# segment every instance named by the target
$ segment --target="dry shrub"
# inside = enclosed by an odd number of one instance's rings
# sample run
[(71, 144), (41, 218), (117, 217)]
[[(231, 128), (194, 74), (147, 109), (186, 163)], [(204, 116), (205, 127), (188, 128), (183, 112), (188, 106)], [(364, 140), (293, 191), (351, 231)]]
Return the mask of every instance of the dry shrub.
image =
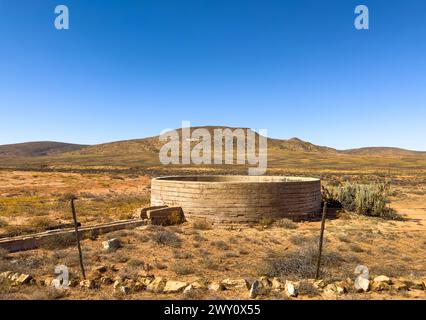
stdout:
[(127, 263), (128, 266), (134, 268), (143, 267), (145, 264), (146, 263), (142, 260), (134, 258), (130, 259)]
[(275, 221), (271, 218), (267, 217), (263, 217), (259, 220), (259, 224), (264, 227), (270, 227), (274, 222)]
[(178, 275), (186, 275), (194, 273), (194, 269), (189, 265), (176, 262), (172, 264), (171, 269), (173, 271)]
[(159, 270), (162, 270), (167, 269), (167, 265), (157, 261), (154, 262), (154, 267)]
[(228, 244), (227, 244), (223, 241), (221, 240), (217, 240), (219, 241), (212, 241), (211, 244), (212, 245), (219, 249), (224, 250), (229, 250), (229, 248)]
[(47, 287), (49, 288), (40, 288), (31, 292), (28, 297), (29, 300), (56, 300), (64, 298), (68, 296), (69, 294), (66, 290), (53, 288)]
[(5, 220), (1, 218), (0, 219), (0, 228), (2, 228), (8, 226), (8, 222)]
[(204, 258), (203, 259), (203, 264), (206, 269), (213, 270), (220, 270), (220, 263), (211, 259), (211, 258), (206, 257)]
[(195, 229), (204, 230), (208, 230), (212, 228), (212, 224), (208, 221), (205, 219), (200, 219), (198, 220), (197, 220), (192, 223), (192, 227)]
[(182, 240), (174, 233), (167, 230), (164, 230), (155, 232), (151, 235), (151, 239), (155, 242), (159, 244), (165, 245), (173, 247), (180, 247), (182, 242)]
[(275, 225), (278, 227), (286, 229), (297, 229), (298, 227), (298, 225), (296, 223), (289, 219), (285, 218), (281, 219), (280, 219), (275, 222)]
[(298, 289), (300, 295), (310, 297), (320, 296), (320, 292), (313, 284), (313, 283), (306, 281), (301, 281)]
[(10, 290), (11, 286), (11, 282), (7, 279), (0, 279), (0, 300), (2, 294), (8, 294)]
[[(259, 269), (259, 274), (271, 277), (278, 277), (311, 278), (315, 275), (318, 256), (318, 245), (312, 242), (304, 245), (296, 251), (270, 252), (267, 256), (263, 264)], [(322, 270), (330, 271), (331, 268), (338, 268), (344, 260), (339, 254), (332, 252), (328, 252), (324, 250), (322, 254), (321, 265)]]
[(193, 258), (193, 254), (190, 252), (180, 252), (176, 251), (172, 254), (174, 254), (174, 258), (177, 259), (191, 259)]
[(371, 184), (356, 184), (347, 182), (343, 184), (335, 187), (323, 188), (323, 198), (328, 204), (328, 205), (333, 207), (340, 206), (347, 211), (354, 212), (361, 215), (374, 216), (395, 220), (403, 218), (387, 205), (390, 203), (389, 196), (389, 185), (385, 183)]
[(208, 239), (198, 234), (197, 234), (193, 236), (193, 240), (199, 242), (204, 241), (208, 241)]
[(301, 245), (308, 242), (312, 241), (312, 239), (311, 237), (307, 237), (303, 235), (299, 234), (294, 234), (289, 237), (289, 240), (292, 244), (297, 245)]
[(184, 222), (185, 222), (185, 217), (181, 209), (180, 212), (175, 211), (173, 212), (172, 213), (169, 218), (168, 221), (167, 225), (175, 225), (180, 224)]
[(31, 225), (37, 228), (45, 230), (54, 225), (55, 223), (55, 222), (46, 217), (37, 217), (33, 219), (32, 218)]

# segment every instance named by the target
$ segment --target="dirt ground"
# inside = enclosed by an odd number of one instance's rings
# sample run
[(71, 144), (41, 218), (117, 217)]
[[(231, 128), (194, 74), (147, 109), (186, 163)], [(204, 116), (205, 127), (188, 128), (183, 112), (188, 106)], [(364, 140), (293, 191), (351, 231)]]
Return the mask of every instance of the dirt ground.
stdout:
[[(311, 265), (305, 268), (298, 268), (298, 261), (313, 254), (318, 246), (319, 222), (301, 222), (283, 225), (223, 226), (188, 221), (178, 226), (163, 227), (157, 226), (145, 226), (130, 230), (117, 231), (82, 241), (85, 266), (91, 278), (98, 276), (94, 269), (98, 266), (105, 266), (107, 270), (104, 275), (113, 279), (152, 275), (172, 280), (211, 282), (227, 279), (258, 278), (263, 275), (275, 276), (277, 258), (287, 262), (285, 279), (298, 280), (313, 278)], [(0, 233), (4, 236), (40, 231), (52, 224), (71, 222), (69, 204), (63, 200), (64, 195), (71, 193), (78, 195), (77, 209), (80, 220), (84, 225), (132, 217), (134, 209), (149, 204), (149, 176), (104, 173), (96, 174), (45, 172), (0, 171)], [(326, 221), (324, 259), (322, 278), (329, 280), (355, 278), (354, 268), (361, 264), (368, 267), (371, 277), (382, 275), (397, 278), (426, 278), (426, 187), (411, 177), (394, 176), (392, 185), (392, 207), (405, 217), (404, 221), (393, 221), (341, 212)], [(49, 247), (17, 253), (1, 253), (0, 272), (9, 271), (31, 274), (37, 281), (54, 279), (54, 266), (67, 265), (74, 279), (81, 280), (77, 249), (73, 246), (58, 247), (53, 243)], [(154, 294), (146, 291), (134, 292), (124, 295), (115, 291), (112, 285), (102, 285), (94, 290), (77, 287), (64, 290), (56, 290), (37, 283), (31, 286), (0, 286), (0, 299), (181, 299), (183, 294)], [(296, 299), (426, 299), (425, 291), (417, 290), (380, 293), (348, 293), (344, 295), (332, 295), (309, 290)], [(248, 298), (246, 290), (229, 290), (214, 292), (207, 289), (190, 298), (205, 299)], [(123, 245), (116, 252), (105, 252), (102, 247), (102, 241), (117, 237)], [(271, 292), (260, 299), (287, 299), (283, 292)], [(354, 181), (362, 178), (355, 176)]]

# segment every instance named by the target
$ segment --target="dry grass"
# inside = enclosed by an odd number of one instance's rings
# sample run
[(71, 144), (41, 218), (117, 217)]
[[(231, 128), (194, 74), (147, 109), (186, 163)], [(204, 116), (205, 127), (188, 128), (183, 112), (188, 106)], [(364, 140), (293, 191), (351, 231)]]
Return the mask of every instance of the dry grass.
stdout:
[[(131, 230), (123, 230), (82, 240), (84, 260), (88, 271), (98, 265), (114, 265), (118, 271), (110, 272), (107, 276), (133, 276), (145, 272), (170, 279), (190, 282), (199, 277), (212, 281), (219, 281), (225, 278), (258, 277), (260, 265), (267, 274), (280, 275), (288, 280), (312, 277), (316, 258), (319, 222), (295, 223), (289, 220), (272, 222), (268, 220), (263, 222), (267, 228), (256, 226), (242, 226), (238, 228), (227, 228), (202, 221), (186, 222), (178, 227), (147, 226)], [(86, 173), (82, 174), (1, 172), (0, 176), (5, 182), (0, 187), (0, 191), (4, 196), (0, 197), (1, 235), (10, 230), (16, 233), (33, 231), (47, 226), (51, 222), (66, 223), (71, 221), (69, 202), (61, 200), (66, 193), (77, 193), (79, 198), (76, 202), (79, 219), (83, 224), (106, 222), (130, 215), (129, 211), (146, 203), (148, 194), (145, 190), (149, 183), (148, 179), (121, 173)], [(346, 212), (334, 219), (328, 219), (326, 223), (326, 239), (322, 269), (327, 279), (343, 279), (348, 276), (354, 278), (353, 271), (357, 264), (367, 265), (373, 274), (426, 276), (422, 258), (426, 243), (424, 229), (426, 225), (414, 220), (392, 221)], [(0, 269), (31, 273), (37, 278), (52, 277), (55, 265), (62, 264), (69, 266), (73, 275), (80, 280), (78, 256), (73, 236), (66, 241), (53, 240), (36, 250), (5, 255), (0, 261)], [(417, 172), (403, 176), (396, 174), (392, 176), (393, 192), (388, 195), (397, 211), (421, 217), (426, 199), (419, 186), (426, 181), (426, 174)], [(130, 299), (150, 299), (159, 297), (146, 292), (132, 293), (127, 296), (113, 294), (112, 287), (103, 286), (98, 290), (70, 289), (67, 296), (46, 291), (42, 288), (32, 287), (34, 295), (25, 288), (10, 288), (0, 298), (81, 299)], [(361, 172), (356, 168), (343, 174), (321, 168), (311, 171), (290, 170), (291, 174), (320, 175), (325, 183), (334, 181), (335, 186), (345, 181), (368, 184), (382, 181), (384, 176), (376, 172)], [(117, 252), (103, 253), (101, 242), (113, 237), (119, 238), (123, 245)], [(246, 293), (228, 290), (215, 294), (216, 299), (247, 298)], [(311, 298), (321, 298), (307, 282), (300, 287), (304, 295)], [(212, 295), (196, 292), (193, 297), (208, 298)], [(270, 173), (285, 174), (289, 172), (272, 169)], [(284, 298), (270, 294), (267, 299)], [(181, 295), (170, 295), (170, 298), (186, 298)], [(34, 209), (27, 211), (34, 204)]]
[(151, 235), (151, 239), (155, 242), (159, 244), (174, 247), (181, 247), (181, 243), (182, 243), (181, 239), (174, 233), (170, 231), (166, 230), (160, 230), (156, 232), (155, 232)]
[(281, 219), (280, 219), (276, 221), (275, 220), (275, 225), (278, 227), (286, 229), (297, 229), (298, 227), (297, 223), (289, 219), (285, 218)]
[[(316, 267), (318, 256), (318, 245), (312, 242), (310, 243), (306, 243), (295, 251), (277, 251), (269, 253), (264, 262), (259, 269), (259, 275), (266, 275), (272, 277), (281, 277), (285, 278), (292, 277), (302, 279), (313, 278), (315, 275)], [(340, 268), (344, 260), (338, 253), (330, 251), (325, 251), (322, 255), (322, 270), (328, 270), (325, 272), (330, 273), (331, 269), (336, 269)]]

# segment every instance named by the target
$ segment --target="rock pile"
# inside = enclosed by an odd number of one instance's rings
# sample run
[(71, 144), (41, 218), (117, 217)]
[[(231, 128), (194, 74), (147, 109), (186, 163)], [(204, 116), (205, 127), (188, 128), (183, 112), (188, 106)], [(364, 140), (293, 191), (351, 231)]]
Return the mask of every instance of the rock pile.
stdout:
[[(125, 295), (142, 291), (146, 291), (158, 294), (175, 294), (192, 295), (198, 292), (233, 290), (247, 293), (247, 298), (254, 299), (260, 296), (264, 296), (272, 292), (281, 292), (289, 298), (295, 298), (307, 291), (301, 287), (308, 285), (319, 293), (337, 295), (343, 295), (347, 293), (365, 292), (369, 291), (376, 292), (415, 290), (426, 290), (426, 279), (391, 278), (383, 275), (377, 276), (371, 280), (367, 279), (362, 282), (363, 288), (355, 281), (349, 278), (344, 280), (328, 282), (324, 280), (309, 279), (301, 281), (292, 281), (279, 278), (270, 278), (263, 276), (257, 279), (240, 278), (236, 279), (227, 278), (221, 281), (207, 281), (199, 280), (188, 282), (173, 280), (146, 274), (133, 277), (119, 276), (114, 277), (113, 272), (119, 271), (112, 266), (97, 266), (93, 268), (88, 279), (80, 281), (73, 279), (69, 281), (69, 287), (79, 287), (91, 290), (111, 286), (115, 292)], [(14, 285), (32, 285), (36, 284), (44, 286), (54, 285), (54, 279), (46, 279), (37, 281), (30, 275), (7, 271), (0, 274), (0, 279), (6, 279)]]
[(32, 276), (28, 274), (15, 273), (11, 271), (5, 271), (7, 272), (2, 272), (0, 275), (0, 279), (7, 280), (11, 281), (13, 285), (20, 285), (33, 284), (34, 280)]

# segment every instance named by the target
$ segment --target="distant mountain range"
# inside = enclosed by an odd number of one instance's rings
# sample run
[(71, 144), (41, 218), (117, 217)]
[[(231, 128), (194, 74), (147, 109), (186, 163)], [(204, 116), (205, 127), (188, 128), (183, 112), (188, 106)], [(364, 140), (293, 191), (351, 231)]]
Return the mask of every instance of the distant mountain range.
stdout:
[[(94, 145), (85, 145), (48, 141), (32, 142), (4, 145), (0, 145), (0, 158), (7, 158), (22, 157), (27, 158), (49, 156), (103, 156), (126, 155), (130, 156), (145, 153), (158, 153), (164, 142), (159, 141), (159, 136), (139, 139), (119, 141)], [(357, 155), (364, 156), (383, 156), (390, 157), (413, 156), (426, 156), (426, 152), (408, 150), (399, 148), (387, 147), (369, 147), (343, 150), (339, 150), (329, 147), (316, 145), (306, 141), (296, 138), (286, 139), (278, 139), (268, 138), (268, 150), (276, 152), (285, 151), (309, 153)], [(213, 130), (219, 128), (223, 129), (229, 127), (219, 127), (207, 126), (201, 128), (206, 128), (213, 136)], [(194, 127), (190, 129), (193, 130), (202, 127)], [(181, 129), (177, 129), (178, 133), (181, 134)]]
[(45, 141), (39, 141), (37, 142), (32, 142), (13, 144), (0, 145), (0, 157), (34, 157), (55, 155), (82, 149), (83, 148), (87, 147), (87, 145), (83, 145), (66, 143), (59, 142)]

